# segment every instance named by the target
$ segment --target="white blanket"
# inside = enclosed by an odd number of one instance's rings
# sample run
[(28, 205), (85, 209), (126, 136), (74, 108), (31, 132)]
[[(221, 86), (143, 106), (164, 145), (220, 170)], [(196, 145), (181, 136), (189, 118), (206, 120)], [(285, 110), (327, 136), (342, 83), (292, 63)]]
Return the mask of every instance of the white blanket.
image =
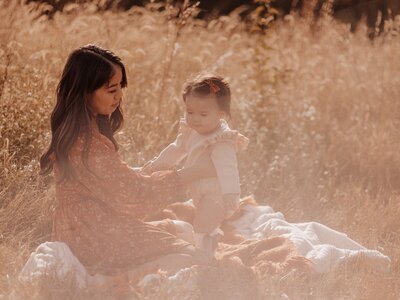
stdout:
[(372, 267), (385, 272), (389, 271), (391, 262), (389, 257), (376, 250), (371, 250), (367, 249), (350, 238), (345, 234), (332, 229), (322, 224), (316, 222), (296, 223), (290, 223), (286, 221), (282, 213), (276, 212), (269, 206), (259, 206), (249, 205), (244, 207), (246, 212), (242, 217), (231, 223), (237, 232), (241, 234), (248, 239), (260, 239), (274, 235), (281, 235), (291, 240), (295, 245), (299, 253), (314, 262), (314, 270), (320, 273), (328, 272), (341, 263), (350, 259), (355, 259), (359, 258), (371, 264)]
[(44, 242), (38, 246), (34, 252), (32, 252), (26, 263), (20, 272), (18, 279), (22, 282), (34, 282), (43, 278), (50, 277), (60, 281), (69, 280), (78, 288), (84, 288), (92, 284), (104, 282), (107, 277), (97, 274), (94, 277), (87, 273), (85, 268), (73, 254), (67, 244), (60, 242)]
[[(248, 239), (261, 239), (274, 235), (281, 235), (291, 240), (297, 248), (300, 254), (311, 260), (314, 264), (315, 271), (321, 273), (328, 272), (341, 263), (350, 259), (360, 258), (378, 270), (386, 272), (390, 270), (391, 259), (378, 251), (367, 249), (350, 238), (345, 234), (334, 230), (322, 224), (314, 222), (300, 223), (288, 223), (281, 212), (275, 212), (270, 206), (260, 206), (248, 205), (243, 207), (245, 212), (241, 217), (231, 223), (237, 233), (241, 234)], [(99, 275), (90, 276), (82, 265), (72, 253), (67, 245), (61, 242), (45, 242), (37, 247), (36, 251), (32, 253), (19, 275), (20, 281), (32, 281), (41, 276), (52, 274), (61, 280), (67, 276), (75, 276), (77, 287), (85, 287), (95, 282), (100, 282), (107, 277)], [(191, 224), (181, 221), (174, 221), (178, 237), (193, 242)]]

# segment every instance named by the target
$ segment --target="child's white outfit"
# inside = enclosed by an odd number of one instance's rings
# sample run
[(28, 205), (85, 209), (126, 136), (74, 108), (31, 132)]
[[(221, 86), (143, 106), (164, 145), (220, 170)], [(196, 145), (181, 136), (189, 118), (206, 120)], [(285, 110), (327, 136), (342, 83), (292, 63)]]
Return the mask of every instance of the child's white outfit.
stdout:
[[(199, 248), (205, 235), (211, 236), (215, 233), (223, 219), (229, 216), (236, 208), (239, 202), (240, 196), (240, 182), (236, 154), (237, 152), (246, 148), (249, 139), (236, 131), (230, 129), (226, 121), (221, 118), (220, 125), (214, 132), (207, 134), (199, 134), (188, 126), (185, 119), (181, 119), (179, 132), (175, 141), (167, 146), (159, 155), (150, 162), (150, 167), (152, 171), (168, 169), (173, 167), (185, 158), (184, 167), (189, 167), (196, 163), (199, 158), (208, 152), (216, 170), (217, 177), (204, 178), (191, 183), (189, 186), (189, 192), (197, 209), (201, 205), (206, 206), (202, 211), (207, 212), (207, 203), (220, 206), (224, 208), (225, 213), (222, 220), (211, 220), (205, 216), (195, 216), (206, 218), (204, 225), (197, 230), (195, 221), (194, 227), (196, 243)], [(234, 203), (224, 203), (224, 195), (233, 194)]]

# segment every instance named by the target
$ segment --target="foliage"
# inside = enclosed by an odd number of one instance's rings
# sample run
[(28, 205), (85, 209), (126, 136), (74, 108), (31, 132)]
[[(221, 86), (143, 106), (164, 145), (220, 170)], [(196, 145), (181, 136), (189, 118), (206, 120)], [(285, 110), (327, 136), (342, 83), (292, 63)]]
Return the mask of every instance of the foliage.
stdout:
[(13, 3), (1, 4), (0, 15), (0, 289), (0, 296), (9, 297), (16, 288), (16, 275), (33, 249), (49, 237), (54, 194), (48, 178), (38, 178), (38, 158), (49, 142), (49, 116), (54, 103), (55, 89), (64, 63), (70, 51), (83, 44), (94, 43), (110, 48), (122, 57), (128, 69), (128, 88), (125, 92), (123, 106), (126, 118), (124, 130), (117, 136), (122, 145), (121, 155), (132, 165), (142, 165), (176, 136), (179, 117), (182, 113), (181, 88), (187, 78), (204, 69), (218, 72), (230, 81), (234, 97), (232, 125), (251, 139), (249, 149), (239, 157), (244, 196), (252, 192), (261, 203), (266, 203), (283, 212), (291, 222), (315, 220), (344, 232), (367, 247), (379, 249), (393, 259), (393, 270), (388, 274), (377, 274), (367, 269), (355, 270), (358, 266), (349, 266), (313, 280), (289, 277), (284, 280), (272, 278), (260, 279), (260, 289), (278, 300), (282, 293), (287, 293), (291, 299), (394, 299), (400, 293), (399, 246), (400, 242), (399, 203), (400, 178), (399, 127), (400, 61), (393, 59), (400, 50), (397, 22), (390, 23), (387, 32), (372, 43), (366, 36), (364, 27), (354, 35), (345, 27), (328, 18), (322, 19), (311, 30), (308, 21), (289, 16), (262, 34), (251, 33), (235, 14), (207, 22), (187, 16), (184, 25), (170, 18), (174, 8), (161, 11), (151, 8), (134, 8), (125, 12), (98, 11), (88, 4), (83, 11), (79, 6), (69, 5), (65, 14), (55, 13), (52, 20), (32, 15), (30, 7)]

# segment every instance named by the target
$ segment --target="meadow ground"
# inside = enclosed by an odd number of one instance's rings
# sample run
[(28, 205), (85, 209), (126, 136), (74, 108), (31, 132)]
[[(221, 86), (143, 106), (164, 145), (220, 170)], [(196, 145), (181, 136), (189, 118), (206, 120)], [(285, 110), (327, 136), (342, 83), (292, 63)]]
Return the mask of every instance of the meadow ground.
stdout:
[[(132, 165), (139, 165), (151, 158), (174, 138), (182, 110), (180, 94), (183, 83), (188, 77), (201, 70), (215, 71), (228, 78), (233, 91), (233, 110), (231, 124), (250, 138), (249, 149), (239, 157), (243, 195), (253, 194), (260, 203), (265, 203), (284, 213), (290, 222), (317, 221), (344, 232), (366, 247), (379, 250), (392, 258), (392, 271), (382, 274), (361, 265), (352, 264), (315, 278), (263, 278), (259, 284), (266, 299), (279, 299), (284, 292), (292, 299), (400, 299), (400, 100), (400, 41), (399, 22), (388, 23), (386, 32), (372, 42), (366, 36), (366, 29), (362, 25), (356, 34), (350, 34), (346, 26), (326, 18), (311, 28), (309, 22), (290, 16), (277, 23), (264, 34), (252, 33), (235, 16), (223, 17), (209, 23), (189, 18), (184, 25), (168, 18), (170, 11), (159, 12), (148, 8), (136, 8), (124, 13), (96, 12), (90, 6), (85, 10), (70, 6), (65, 14), (55, 14), (53, 21), (34, 17), (27, 6), (1, 4), (0, 17), (0, 299), (9, 299), (16, 286), (16, 275), (37, 245), (49, 238), (54, 194), (50, 178), (38, 178), (38, 158), (49, 142), (49, 117), (55, 98), (55, 88), (68, 53), (74, 48), (89, 43), (95, 43), (111, 49), (123, 58), (128, 70), (128, 87), (124, 94), (125, 127), (118, 135), (124, 159)], [(76, 299), (73, 288), (57, 286), (67, 299)], [(42, 299), (33, 290), (29, 298)]]

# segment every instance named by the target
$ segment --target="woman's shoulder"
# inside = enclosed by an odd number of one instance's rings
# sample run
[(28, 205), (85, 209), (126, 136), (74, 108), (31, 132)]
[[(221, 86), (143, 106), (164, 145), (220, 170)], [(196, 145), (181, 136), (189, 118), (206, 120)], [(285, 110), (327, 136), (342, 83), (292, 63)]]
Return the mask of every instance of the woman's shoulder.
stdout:
[(113, 143), (109, 138), (97, 131), (93, 131), (95, 132), (92, 135), (93, 144), (99, 147), (105, 147), (110, 150), (115, 152), (116, 151), (115, 147)]
[(81, 153), (86, 147), (90, 153), (112, 153), (116, 152), (114, 144), (105, 136), (99, 132), (93, 130), (90, 134), (84, 133), (86, 132), (81, 131), (77, 138), (72, 147), (71, 154), (72, 155)]

